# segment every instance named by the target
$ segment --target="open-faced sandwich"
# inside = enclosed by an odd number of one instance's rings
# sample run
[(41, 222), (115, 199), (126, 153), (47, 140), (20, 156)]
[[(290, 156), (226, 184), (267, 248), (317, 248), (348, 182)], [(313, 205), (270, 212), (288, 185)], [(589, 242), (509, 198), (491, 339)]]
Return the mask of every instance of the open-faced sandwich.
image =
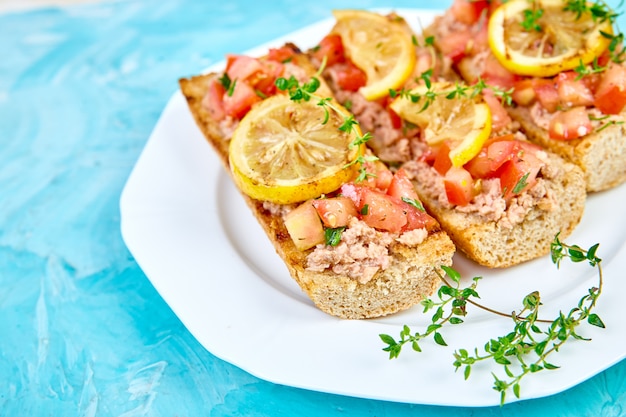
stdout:
[(414, 188), (403, 169), (394, 173), (372, 155), (363, 143), (368, 139), (348, 111), (335, 100), (323, 80), (318, 80), (308, 58), (292, 44), (272, 50), (265, 57), (229, 56), (223, 72), (200, 75), (180, 80), (180, 86), (196, 122), (217, 153), (294, 279), (319, 309), (336, 317), (355, 319), (383, 316), (409, 308), (435, 291), (440, 282), (438, 271), (441, 265), (451, 265), (455, 247), (438, 222), (425, 212)]
[[(456, 57), (436, 53), (431, 38), (419, 38), (408, 32), (405, 22), (395, 15), (383, 16), (364, 11), (337, 11), (335, 15), (337, 23), (314, 51), (314, 63), (325, 63), (324, 74), (339, 101), (350, 107), (359, 123), (373, 132), (372, 145), (381, 159), (400, 167), (413, 180), (419, 195), (429, 213), (433, 215), (452, 238), (457, 247), (479, 264), (491, 267), (507, 267), (547, 254), (552, 240), (557, 233), (567, 237), (582, 218), (586, 196), (584, 176), (580, 168), (555, 154), (530, 143), (504, 108), (502, 101), (510, 98), (502, 87), (479, 83), (471, 86), (462, 83), (449, 69)], [(393, 37), (396, 44), (406, 43), (405, 48), (424, 62), (390, 89), (371, 91), (380, 75), (368, 73), (369, 61), (362, 59), (360, 53), (369, 43), (380, 55), (386, 51), (377, 40)], [(344, 82), (340, 75), (347, 64), (364, 72), (363, 79), (356, 85)], [(408, 58), (399, 53), (396, 62)]]
[(511, 0), (506, 2), (482, 0), (455, 0), (452, 6), (426, 30), (438, 50), (452, 61), (454, 67), (468, 83), (472, 83), (479, 79), (489, 84), (512, 90), (513, 105), (506, 107), (512, 118), (519, 123), (530, 140), (580, 166), (585, 175), (586, 189), (590, 192), (608, 189), (626, 181), (626, 127), (624, 123), (626, 115), (626, 68), (622, 46), (622, 36), (614, 31), (616, 15), (604, 2), (591, 2), (572, 0)]
[(491, 267), (507, 267), (548, 254), (555, 235), (569, 236), (581, 220), (586, 198), (584, 177), (580, 168), (528, 141), (523, 133), (516, 130), (514, 123), (505, 124), (506, 114), (490, 90), (480, 91), (480, 86), (468, 87), (458, 84), (441, 82), (419, 86), (402, 92), (390, 105), (403, 119), (420, 128), (421, 136), (412, 141), (415, 158), (402, 166), (413, 180), (420, 198), (427, 209), (450, 235), (458, 248), (479, 264)]

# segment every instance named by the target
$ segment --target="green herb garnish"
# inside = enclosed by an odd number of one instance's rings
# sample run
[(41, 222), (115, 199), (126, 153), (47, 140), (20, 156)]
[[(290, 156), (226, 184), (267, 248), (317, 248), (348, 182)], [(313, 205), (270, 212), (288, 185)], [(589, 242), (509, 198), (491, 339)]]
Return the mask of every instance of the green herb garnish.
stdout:
[(332, 246), (336, 246), (340, 243), (342, 234), (346, 227), (340, 227), (338, 228), (327, 228), (324, 230), (325, 238), (325, 243), (328, 245)]
[(435, 309), (431, 322), (423, 332), (413, 332), (407, 325), (403, 326), (398, 339), (386, 334), (378, 335), (386, 346), (382, 349), (388, 353), (390, 359), (398, 357), (403, 347), (409, 344), (414, 351), (421, 352), (420, 342), (424, 339), (432, 337), (436, 344), (446, 346), (441, 329), (448, 324), (456, 325), (463, 323), (466, 315), (466, 307), (468, 303), (494, 314), (511, 319), (513, 323), (513, 329), (506, 334), (489, 340), (480, 348), (455, 350), (453, 366), (457, 370), (462, 369), (464, 378), (468, 379), (478, 362), (491, 361), (502, 369), (503, 375), (493, 372), (494, 384), (493, 389), (499, 393), (501, 405), (505, 403), (507, 393), (511, 392), (519, 399), (522, 379), (528, 375), (542, 371), (558, 369), (557, 365), (548, 360), (567, 342), (574, 340), (588, 341), (589, 339), (578, 333), (578, 327), (583, 323), (602, 328), (606, 327), (601, 319), (593, 310), (602, 291), (603, 279), (601, 260), (596, 254), (599, 245), (596, 244), (585, 250), (576, 245), (568, 245), (560, 241), (558, 233), (551, 244), (551, 259), (558, 269), (562, 260), (566, 258), (575, 263), (584, 262), (597, 269), (598, 277), (598, 284), (590, 289), (568, 313), (561, 312), (553, 321), (540, 318), (541, 296), (536, 290), (523, 298), (520, 312), (505, 313), (494, 310), (479, 304), (476, 300), (480, 298), (476, 288), (481, 277), (475, 277), (469, 286), (461, 288), (461, 275), (450, 267), (441, 267), (453, 285), (443, 275), (439, 274), (443, 284), (437, 293), (438, 301), (427, 299), (422, 302), (425, 312)]

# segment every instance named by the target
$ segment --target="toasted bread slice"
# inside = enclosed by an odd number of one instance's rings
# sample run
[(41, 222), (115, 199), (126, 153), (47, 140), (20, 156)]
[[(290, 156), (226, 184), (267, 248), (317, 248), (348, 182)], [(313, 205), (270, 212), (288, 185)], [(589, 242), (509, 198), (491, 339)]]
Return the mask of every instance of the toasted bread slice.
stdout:
[[(424, 206), (440, 223), (443, 229), (450, 235), (456, 246), (472, 260), (484, 266), (498, 268), (511, 266), (549, 254), (551, 243), (558, 232), (562, 238), (569, 236), (581, 219), (586, 199), (585, 183), (582, 171), (575, 165), (566, 161), (558, 156), (546, 152), (551, 177), (542, 180), (546, 198), (537, 201), (520, 217), (519, 206), (512, 210), (510, 205), (499, 219), (490, 219), (476, 211), (464, 211), (446, 204), (442, 177), (425, 162), (413, 161), (406, 164), (405, 169), (413, 175), (416, 188)], [(513, 216), (518, 219), (512, 221)]]
[[(291, 275), (318, 308), (331, 315), (347, 319), (359, 319), (385, 316), (411, 307), (418, 303), (425, 297), (433, 293), (440, 284), (438, 273), (441, 265), (451, 265), (455, 247), (446, 233), (441, 230), (433, 231), (419, 246), (409, 246), (399, 243), (394, 243), (389, 250), (392, 257), (391, 263), (386, 269), (378, 271), (371, 280), (363, 284), (350, 277), (338, 274), (328, 269), (321, 272), (315, 272), (307, 269), (307, 256), (310, 251), (301, 251), (295, 247), (285, 227), (282, 217), (265, 209), (262, 201), (252, 199), (242, 193), (244, 199), (256, 218), (262, 226), (278, 254), (285, 263)], [(180, 86), (197, 124), (229, 173), (228, 141), (218, 123), (211, 117), (202, 103), (206, 91), (207, 81), (216, 74), (206, 74), (180, 80)], [(299, 57), (299, 65), (306, 66), (305, 58)]]

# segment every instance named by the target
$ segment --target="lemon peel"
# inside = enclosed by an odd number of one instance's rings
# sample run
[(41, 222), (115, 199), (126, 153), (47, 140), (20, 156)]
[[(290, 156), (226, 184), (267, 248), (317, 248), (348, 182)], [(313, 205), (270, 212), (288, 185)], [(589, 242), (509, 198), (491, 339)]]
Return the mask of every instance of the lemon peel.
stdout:
[(332, 32), (340, 34), (347, 55), (357, 67), (364, 71), (367, 77), (367, 84), (358, 91), (368, 100), (375, 100), (386, 96), (390, 89), (398, 89), (410, 78), (416, 63), (416, 54), (412, 33), (403, 18), (392, 16), (388, 17), (376, 13), (363, 10), (334, 10), (333, 14), (337, 20)]
[[(454, 86), (446, 82), (433, 83), (430, 87), (420, 86), (394, 99), (390, 106), (401, 118), (420, 127), (424, 139), (430, 146), (435, 146), (445, 141), (449, 141), (451, 148), (449, 156), (454, 167), (461, 167), (479, 153), (482, 147), (491, 134), (492, 121), (490, 108), (487, 104), (474, 98), (462, 97), (449, 98), (449, 92), (454, 91)], [(411, 96), (419, 99), (413, 100), (408, 97)]]

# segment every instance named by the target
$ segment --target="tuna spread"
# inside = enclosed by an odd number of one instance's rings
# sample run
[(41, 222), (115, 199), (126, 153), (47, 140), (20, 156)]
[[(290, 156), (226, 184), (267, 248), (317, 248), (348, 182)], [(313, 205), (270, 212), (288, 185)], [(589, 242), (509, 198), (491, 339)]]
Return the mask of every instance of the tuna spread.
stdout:
[(418, 245), (426, 239), (428, 232), (424, 229), (416, 229), (400, 235), (376, 230), (357, 218), (353, 218), (346, 229), (342, 234), (341, 241), (336, 247), (322, 244), (316, 246), (307, 257), (307, 270), (321, 272), (328, 269), (339, 275), (345, 275), (363, 284), (371, 280), (379, 270), (385, 270), (391, 263), (392, 257), (389, 253), (389, 248), (396, 242), (411, 246)]
[[(478, 216), (485, 221), (492, 221), (497, 223), (499, 227), (510, 229), (522, 222), (530, 210), (536, 207), (544, 211), (554, 211), (558, 206), (553, 194), (546, 185), (546, 181), (554, 177), (559, 173), (549, 164), (544, 164), (537, 179), (537, 183), (527, 191), (512, 198), (507, 202), (503, 196), (498, 178), (481, 180), (480, 184), (481, 190), (470, 203), (464, 206), (454, 206), (449, 203), (446, 194), (442, 176), (438, 174), (436, 170), (426, 163), (419, 161), (412, 161), (404, 165), (408, 175), (419, 184), (420, 191), (430, 200), (434, 200), (443, 208), (450, 209), (454, 208), (459, 212)], [(547, 162), (547, 154), (540, 150), (536, 156)]]

